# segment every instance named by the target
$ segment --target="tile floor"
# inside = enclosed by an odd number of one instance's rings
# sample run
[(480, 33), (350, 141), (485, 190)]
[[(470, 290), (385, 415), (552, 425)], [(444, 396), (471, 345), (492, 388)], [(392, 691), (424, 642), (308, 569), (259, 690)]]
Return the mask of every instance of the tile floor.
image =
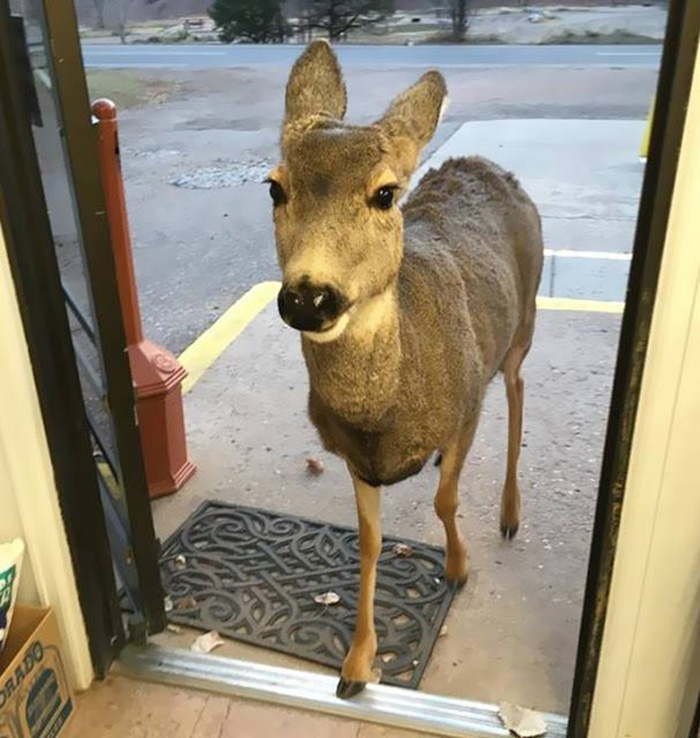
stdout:
[(142, 682), (119, 677), (109, 677), (103, 682), (98, 682), (88, 691), (78, 696), (76, 714), (64, 738), (275, 738), (279, 736), (286, 738), (414, 738), (426, 734), (392, 729), (370, 724), (251, 701), (214, 695), (199, 691)]

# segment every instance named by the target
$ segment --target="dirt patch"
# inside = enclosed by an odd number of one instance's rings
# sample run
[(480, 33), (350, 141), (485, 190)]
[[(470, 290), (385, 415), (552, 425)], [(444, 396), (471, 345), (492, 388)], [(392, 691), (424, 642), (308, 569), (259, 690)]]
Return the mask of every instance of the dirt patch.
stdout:
[(162, 104), (168, 101), (183, 88), (180, 83), (160, 77), (150, 77), (120, 69), (99, 70), (89, 69), (86, 75), (91, 99), (106, 97), (112, 100), (120, 109), (141, 107)]

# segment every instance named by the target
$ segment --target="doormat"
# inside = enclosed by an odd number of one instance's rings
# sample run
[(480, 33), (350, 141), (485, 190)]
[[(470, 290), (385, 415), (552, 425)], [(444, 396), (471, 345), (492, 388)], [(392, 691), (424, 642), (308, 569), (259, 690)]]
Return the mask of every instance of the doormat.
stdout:
[[(203, 503), (165, 543), (160, 563), (164, 586), (174, 605), (168, 616), (171, 622), (208, 631), (213, 629), (228, 637), (339, 669), (352, 639), (359, 583), (358, 533), (353, 529), (252, 508), (210, 501)], [(417, 689), (455, 593), (443, 577), (444, 555), (441, 547), (385, 536), (379, 561), (375, 601), (375, 623), (379, 644), (377, 664), (382, 670), (382, 683)]]

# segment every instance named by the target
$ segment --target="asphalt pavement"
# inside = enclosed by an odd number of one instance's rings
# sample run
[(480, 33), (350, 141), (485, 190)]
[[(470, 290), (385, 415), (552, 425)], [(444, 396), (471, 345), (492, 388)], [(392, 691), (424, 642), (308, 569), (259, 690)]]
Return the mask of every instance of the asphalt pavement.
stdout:
[[(524, 65), (606, 67), (631, 67), (656, 68), (660, 63), (661, 45), (428, 45), (404, 46), (340, 45), (336, 49), (343, 66), (394, 67), (429, 67), (452, 68), (518, 66)], [(212, 44), (158, 45), (83, 44), (83, 53), (86, 66), (96, 68), (151, 68), (196, 69), (280, 65), (288, 67), (295, 61), (303, 47), (295, 44), (279, 45), (216, 45)]]

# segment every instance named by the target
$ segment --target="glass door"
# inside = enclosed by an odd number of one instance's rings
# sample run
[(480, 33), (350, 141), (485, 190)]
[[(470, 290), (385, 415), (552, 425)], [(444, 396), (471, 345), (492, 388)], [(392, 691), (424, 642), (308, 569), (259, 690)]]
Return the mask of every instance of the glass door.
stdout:
[[(76, 366), (66, 368), (66, 383), (78, 379), (71, 409), (83, 429), (82, 452), (87, 451), (99, 503), (91, 509), (91, 516), (82, 514), (82, 525), (102, 528), (104, 518), (121, 606), (129, 634), (133, 640), (164, 628), (163, 596), (157, 565), (158, 547), (152, 523), (115, 274), (96, 153), (96, 132), (90, 111), (75, 22), (66, 22), (66, 12), (73, 13), (72, 3), (42, 3), (37, 0), (17, 0), (2, 8), (2, 33), (8, 40), (2, 60), (8, 103), (3, 106), (7, 146), (16, 156), (3, 159), (3, 195), (13, 196), (11, 182), (28, 178), (36, 208), (32, 226), (42, 229), (40, 239), (17, 230), (14, 245), (18, 261), (15, 276), (20, 288), (37, 280), (39, 263), (47, 269), (44, 278), (57, 290), (27, 299), (54, 299), (51, 308), (56, 321), (54, 341), (69, 340), (68, 351), (61, 345), (62, 355), (70, 357)], [(27, 200), (6, 211), (8, 223), (27, 215)]]

